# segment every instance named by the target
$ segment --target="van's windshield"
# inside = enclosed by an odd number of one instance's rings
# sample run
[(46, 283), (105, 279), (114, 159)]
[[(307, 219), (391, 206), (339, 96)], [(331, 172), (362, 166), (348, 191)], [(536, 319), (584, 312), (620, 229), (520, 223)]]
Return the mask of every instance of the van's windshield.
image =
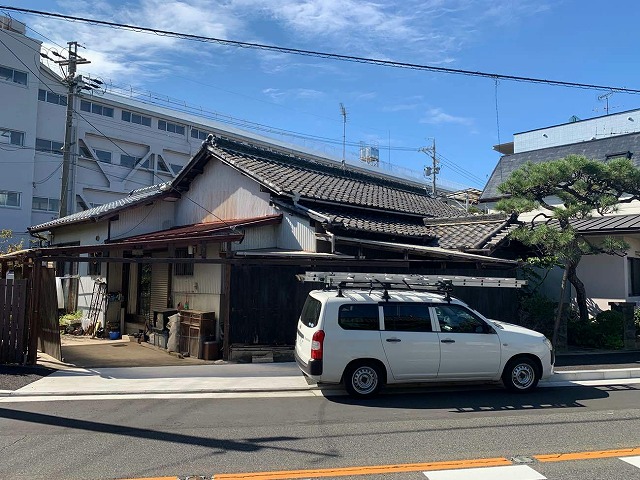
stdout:
[(310, 296), (308, 296), (303, 307), (300, 318), (301, 322), (308, 327), (312, 328), (316, 326), (318, 322), (320, 315), (321, 306), (321, 302), (314, 298)]

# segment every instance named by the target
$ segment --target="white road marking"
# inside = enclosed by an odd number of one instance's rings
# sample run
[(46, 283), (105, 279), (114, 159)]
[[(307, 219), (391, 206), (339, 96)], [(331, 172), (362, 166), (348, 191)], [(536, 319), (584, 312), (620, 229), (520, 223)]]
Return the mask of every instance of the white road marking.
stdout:
[(537, 472), (530, 467), (525, 465), (514, 465), (512, 466), (502, 466), (462, 469), (433, 471), (423, 472), (428, 480), (546, 480), (546, 477)]
[(620, 457), (620, 461), (621, 460), (630, 464), (638, 468), (640, 468), (640, 456), (633, 456), (629, 457)]

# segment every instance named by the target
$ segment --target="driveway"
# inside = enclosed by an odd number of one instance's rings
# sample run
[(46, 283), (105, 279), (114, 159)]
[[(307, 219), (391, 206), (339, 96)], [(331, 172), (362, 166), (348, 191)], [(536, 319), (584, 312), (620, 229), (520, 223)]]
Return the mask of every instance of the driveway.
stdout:
[(195, 365), (209, 364), (213, 362), (186, 357), (180, 358), (154, 346), (147, 344), (139, 344), (135, 341), (130, 341), (128, 336), (124, 336), (122, 340), (93, 339), (82, 336), (62, 335), (61, 340), (61, 350), (64, 363), (83, 368), (135, 367), (164, 366)]

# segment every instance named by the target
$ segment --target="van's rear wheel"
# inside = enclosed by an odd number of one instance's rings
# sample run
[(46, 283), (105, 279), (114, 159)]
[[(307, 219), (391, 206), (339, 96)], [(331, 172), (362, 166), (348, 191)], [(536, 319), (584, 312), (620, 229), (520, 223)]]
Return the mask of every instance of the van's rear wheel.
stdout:
[(375, 395), (383, 385), (384, 378), (380, 367), (372, 363), (359, 363), (349, 366), (346, 370), (344, 376), (344, 382), (346, 390), (351, 396), (358, 397), (370, 397)]

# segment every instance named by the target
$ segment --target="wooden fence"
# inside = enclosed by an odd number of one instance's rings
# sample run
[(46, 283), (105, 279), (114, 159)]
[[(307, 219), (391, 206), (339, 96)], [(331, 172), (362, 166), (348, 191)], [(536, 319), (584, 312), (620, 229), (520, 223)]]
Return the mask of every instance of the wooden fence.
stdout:
[(0, 279), (0, 364), (7, 363), (26, 363), (29, 343), (29, 327), (26, 314), (28, 285), (29, 279), (16, 280)]

